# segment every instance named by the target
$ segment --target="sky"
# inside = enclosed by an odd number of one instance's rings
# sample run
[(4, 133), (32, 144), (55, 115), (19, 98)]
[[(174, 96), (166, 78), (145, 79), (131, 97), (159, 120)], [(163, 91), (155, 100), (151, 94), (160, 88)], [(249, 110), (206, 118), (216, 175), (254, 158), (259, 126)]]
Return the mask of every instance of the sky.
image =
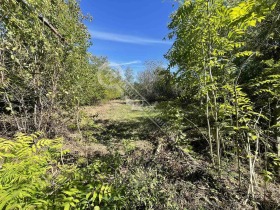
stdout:
[(88, 50), (94, 55), (107, 57), (112, 66), (119, 65), (123, 68), (130, 66), (134, 71), (134, 72), (143, 71), (145, 67), (144, 62), (151, 60), (162, 61), (166, 65), (168, 63), (163, 56), (173, 44), (170, 40), (162, 40), (168, 35), (169, 31), (167, 26), (170, 20), (169, 16), (177, 9), (173, 6), (174, 2), (173, 0), (80, 0), (81, 8), (84, 14), (89, 13), (93, 18), (92, 22), (87, 21), (85, 22), (91, 34), (93, 46)]

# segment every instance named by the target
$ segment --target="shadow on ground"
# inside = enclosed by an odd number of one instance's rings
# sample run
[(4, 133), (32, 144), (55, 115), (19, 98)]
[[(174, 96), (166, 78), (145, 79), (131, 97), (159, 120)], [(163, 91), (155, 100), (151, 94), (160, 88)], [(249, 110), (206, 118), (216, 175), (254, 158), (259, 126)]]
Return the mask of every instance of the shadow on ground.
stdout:
[(160, 133), (159, 129), (149, 118), (145, 117), (138, 117), (133, 120), (125, 121), (124, 121), (103, 120), (99, 119), (94, 122), (98, 124), (103, 128), (102, 132), (98, 132), (98, 130), (96, 130), (95, 134), (95, 138), (102, 143), (106, 145), (111, 143), (114, 142), (118, 142), (125, 139), (128, 140), (146, 140), (152, 142), (150, 143), (154, 143), (154, 142)]

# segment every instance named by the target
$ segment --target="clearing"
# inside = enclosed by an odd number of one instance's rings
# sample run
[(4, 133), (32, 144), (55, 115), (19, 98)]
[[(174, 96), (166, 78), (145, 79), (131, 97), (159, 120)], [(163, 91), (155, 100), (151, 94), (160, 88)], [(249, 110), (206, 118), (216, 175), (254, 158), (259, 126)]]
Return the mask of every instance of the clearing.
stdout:
[[(151, 119), (158, 117), (159, 113), (152, 107), (141, 107), (138, 102), (129, 101), (114, 100), (98, 106), (90, 106), (82, 108), (80, 114), (80, 127), (73, 125), (72, 133), (67, 136), (71, 141), (64, 146), (72, 152), (72, 160), (82, 158), (89, 162), (100, 158), (108, 164), (115, 171), (112, 180), (115, 186), (118, 185), (121, 190), (125, 185), (125, 189), (129, 189), (126, 193), (134, 193), (138, 200), (132, 203), (138, 203), (139, 208), (154, 197), (161, 197), (166, 204), (170, 205), (170, 209), (177, 209), (181, 206), (193, 206), (189, 209), (211, 208), (218, 209), (252, 209), (251, 205), (241, 202), (246, 200), (247, 188), (243, 187), (238, 191), (238, 174), (232, 170), (235, 166), (223, 162), (221, 179), (211, 164), (204, 150), (196, 152), (195, 145), (190, 145), (191, 150), (184, 152), (179, 149), (162, 134), (159, 128), (155, 125)], [(272, 184), (268, 184), (266, 193), (270, 195), (271, 201), (263, 200), (263, 196), (262, 183), (256, 189), (256, 198), (259, 202), (258, 206), (262, 209), (269, 206), (273, 209), (277, 204), (277, 200), (280, 196), (280, 192), (274, 191), (277, 187)], [(153, 203), (154, 207), (162, 205)], [(129, 198), (135, 195), (128, 195)]]

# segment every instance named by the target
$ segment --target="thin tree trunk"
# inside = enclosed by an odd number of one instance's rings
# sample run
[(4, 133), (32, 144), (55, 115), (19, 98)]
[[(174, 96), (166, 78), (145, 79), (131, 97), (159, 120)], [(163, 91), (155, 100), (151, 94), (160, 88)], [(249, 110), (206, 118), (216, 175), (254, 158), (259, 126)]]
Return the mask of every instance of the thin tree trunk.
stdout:
[(236, 85), (234, 85), (234, 89), (235, 105), (235, 109), (236, 123), (235, 125), (237, 130), (236, 133), (235, 145), (237, 153), (237, 158), (238, 172), (239, 188), (240, 190), (241, 186), (241, 177), (240, 160), (240, 154), (239, 145), (238, 141), (239, 141), (238, 137), (239, 131), (239, 115), (238, 102), (238, 98), (237, 94)]
[[(210, 99), (209, 98), (209, 93), (207, 89), (206, 98), (206, 116), (208, 136), (208, 141), (210, 149), (211, 162), (214, 164), (213, 147), (212, 141), (211, 128), (210, 120), (209, 107), (209, 103)], [(204, 58), (204, 88), (207, 88), (207, 76), (205, 56)], [(204, 55), (204, 51), (203, 49), (203, 53)]]

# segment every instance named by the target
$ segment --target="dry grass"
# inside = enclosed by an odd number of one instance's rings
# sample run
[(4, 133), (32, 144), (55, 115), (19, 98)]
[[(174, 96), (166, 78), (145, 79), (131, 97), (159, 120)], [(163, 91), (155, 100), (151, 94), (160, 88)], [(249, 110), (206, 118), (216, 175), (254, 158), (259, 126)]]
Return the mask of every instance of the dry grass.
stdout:
[(82, 111), (86, 113), (89, 116), (94, 116), (98, 115), (98, 118), (103, 120), (122, 121), (132, 121), (138, 119), (136, 118), (145, 117), (154, 117), (157, 113), (149, 107), (141, 107), (143, 106), (132, 104), (134, 105), (127, 104), (123, 101), (119, 100), (115, 100), (98, 106), (87, 106), (82, 108)]
[[(101, 155), (107, 155), (110, 153), (118, 153), (124, 156), (127, 152), (128, 148), (133, 148), (133, 150), (140, 154), (150, 153), (154, 149), (154, 145), (150, 141), (147, 134), (151, 131), (147, 130), (151, 128), (144, 120), (150, 123), (149, 118), (154, 116), (157, 114), (153, 110), (147, 107), (144, 108), (134, 104), (128, 104), (124, 101), (119, 100), (115, 100), (96, 106), (87, 106), (81, 108), (81, 116), (82, 116), (80, 125), (81, 133), (77, 130), (74, 130), (69, 134), (67, 136), (69, 140), (64, 149), (68, 149), (79, 156), (92, 155), (96, 154)], [(85, 134), (87, 133), (92, 133), (91, 140)], [(97, 139), (94, 143), (90, 141), (93, 139)], [(127, 141), (127, 145), (123, 144)]]

